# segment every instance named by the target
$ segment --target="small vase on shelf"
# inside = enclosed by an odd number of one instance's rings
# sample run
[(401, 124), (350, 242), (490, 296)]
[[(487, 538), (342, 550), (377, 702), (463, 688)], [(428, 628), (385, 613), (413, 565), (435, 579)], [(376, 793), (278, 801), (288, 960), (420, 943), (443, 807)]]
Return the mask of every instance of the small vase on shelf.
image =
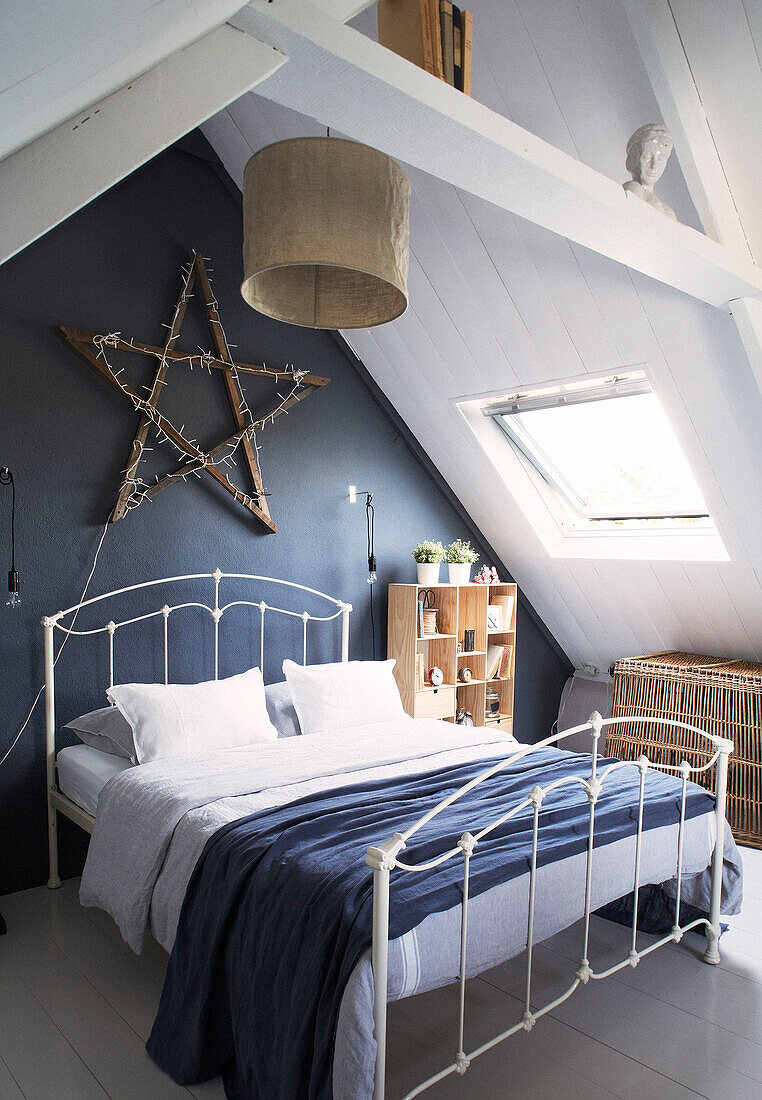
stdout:
[(463, 585), (470, 583), (471, 563), (448, 563), (449, 577), (450, 584)]
[(468, 541), (457, 539), (445, 549), (445, 558), (448, 563), (450, 584), (465, 585), (470, 582), (471, 569), (478, 560), (478, 555), (473, 549)]
[(423, 563), (417, 563), (417, 575), (418, 585), (428, 587), (436, 586), (439, 582), (440, 562), (427, 562)]
[(417, 565), (417, 572), (418, 586), (434, 587), (439, 581), (440, 562), (444, 559), (444, 548), (440, 541), (426, 540), (418, 544), (411, 553)]

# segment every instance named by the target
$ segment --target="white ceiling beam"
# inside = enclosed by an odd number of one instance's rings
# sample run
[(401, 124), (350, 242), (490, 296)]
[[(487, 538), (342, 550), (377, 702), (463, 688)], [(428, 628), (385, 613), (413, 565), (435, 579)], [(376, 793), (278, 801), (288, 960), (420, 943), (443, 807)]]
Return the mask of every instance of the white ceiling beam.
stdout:
[[(751, 249), (730, 188), (669, 0), (623, 0), (626, 12), (666, 125), (670, 130), (678, 158), (690, 193), (705, 229), (719, 242), (739, 255), (751, 258)], [(742, 341), (758, 386), (762, 391), (762, 301), (750, 298), (739, 298), (730, 302), (730, 311)]]
[(721, 244), (745, 257), (751, 257), (751, 252), (723, 167), (673, 14), (668, 0), (622, 0), (665, 124), (670, 130), (683, 174), (702, 223), (707, 233)]
[(739, 299), (730, 303), (731, 312), (749, 360), (751, 367), (760, 390), (762, 393), (762, 301), (755, 299)]
[(0, 162), (0, 193), (3, 197), (3, 215), (0, 225), (0, 263), (9, 258), (185, 134), (232, 102), (284, 63), (286, 58), (268, 45), (225, 24), (189, 46), (173, 54), (128, 85)]
[(731, 299), (762, 296), (762, 270), (697, 231), (666, 219), (611, 180), (334, 19), (305, 0), (253, 1), (230, 21), (290, 56), (288, 64), (258, 87), (258, 93), (332, 127), (548, 229), (715, 306), (725, 307)]
[(345, 23), (373, 4), (376, 0), (314, 0), (315, 6), (321, 9), (328, 15), (340, 22)]
[[(19, 38), (16, 47), (22, 54), (6, 87), (0, 75), (0, 159), (93, 105), (174, 53), (220, 26), (243, 5), (241, 0), (156, 0), (152, 3), (111, 4), (103, 0), (96, 5), (69, 1), (65, 6), (67, 15), (53, 43), (46, 42), (46, 29), (52, 17), (40, 0), (27, 0), (11, 15), (8, 11), (2, 20), (14, 22), (4, 27), (5, 46)], [(25, 50), (29, 52), (29, 62), (25, 64)]]

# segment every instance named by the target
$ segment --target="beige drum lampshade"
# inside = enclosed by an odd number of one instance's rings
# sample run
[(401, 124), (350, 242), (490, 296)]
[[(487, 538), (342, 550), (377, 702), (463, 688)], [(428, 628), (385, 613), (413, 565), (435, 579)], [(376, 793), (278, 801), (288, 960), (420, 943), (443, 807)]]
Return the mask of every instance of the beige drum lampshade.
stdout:
[(250, 159), (245, 170), (243, 200), (244, 227), (242, 296), (254, 309), (282, 321), (313, 328), (348, 329), (376, 326), (399, 317), (407, 307), (410, 184), (405, 172), (385, 154), (359, 143), (330, 137), (285, 140), (265, 147)]

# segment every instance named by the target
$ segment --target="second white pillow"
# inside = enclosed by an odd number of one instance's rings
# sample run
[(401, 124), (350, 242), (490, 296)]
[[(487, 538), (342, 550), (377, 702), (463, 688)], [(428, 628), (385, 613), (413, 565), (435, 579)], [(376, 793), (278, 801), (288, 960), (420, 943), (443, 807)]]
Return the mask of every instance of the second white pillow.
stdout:
[(289, 685), (302, 733), (311, 734), (393, 720), (405, 716), (398, 688), (393, 674), (395, 659), (380, 662), (346, 662), (307, 666), (301, 666), (290, 660), (283, 661), (283, 670)]
[(220, 749), (277, 739), (277, 731), (268, 718), (262, 676), (258, 667), (244, 673), (221, 680), (188, 685), (136, 684), (115, 685), (106, 694), (119, 709), (132, 728), (137, 762), (144, 763), (166, 757), (195, 757)]

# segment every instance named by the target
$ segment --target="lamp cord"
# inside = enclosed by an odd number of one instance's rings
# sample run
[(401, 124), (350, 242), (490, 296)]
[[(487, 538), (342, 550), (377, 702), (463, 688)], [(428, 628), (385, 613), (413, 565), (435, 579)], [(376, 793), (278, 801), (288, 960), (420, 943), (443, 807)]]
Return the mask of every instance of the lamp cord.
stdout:
[[(2, 766), (15, 747), (28, 725), (45, 688), (44, 682), (40, 688), (21, 727), (10, 745), (0, 759), (0, 766)], [(106, 521), (96, 549), (91, 569), (80, 598), (79, 605), (84, 601), (97, 565), (98, 557), (111, 521), (113, 512)], [(61, 642), (53, 663), (54, 669), (57, 664), (63, 650), (70, 636), (67, 632)], [(68, 631), (74, 630), (80, 608), (78, 605)]]
[[(366, 506), (367, 550), (369, 574), (371, 570), (371, 562), (373, 571), (375, 571), (374, 536), (375, 510), (373, 506), (373, 493), (366, 493)], [(374, 583), (370, 582), (370, 614), (372, 638), (372, 655), (374, 662), (376, 659), (376, 644), (373, 595)]]

